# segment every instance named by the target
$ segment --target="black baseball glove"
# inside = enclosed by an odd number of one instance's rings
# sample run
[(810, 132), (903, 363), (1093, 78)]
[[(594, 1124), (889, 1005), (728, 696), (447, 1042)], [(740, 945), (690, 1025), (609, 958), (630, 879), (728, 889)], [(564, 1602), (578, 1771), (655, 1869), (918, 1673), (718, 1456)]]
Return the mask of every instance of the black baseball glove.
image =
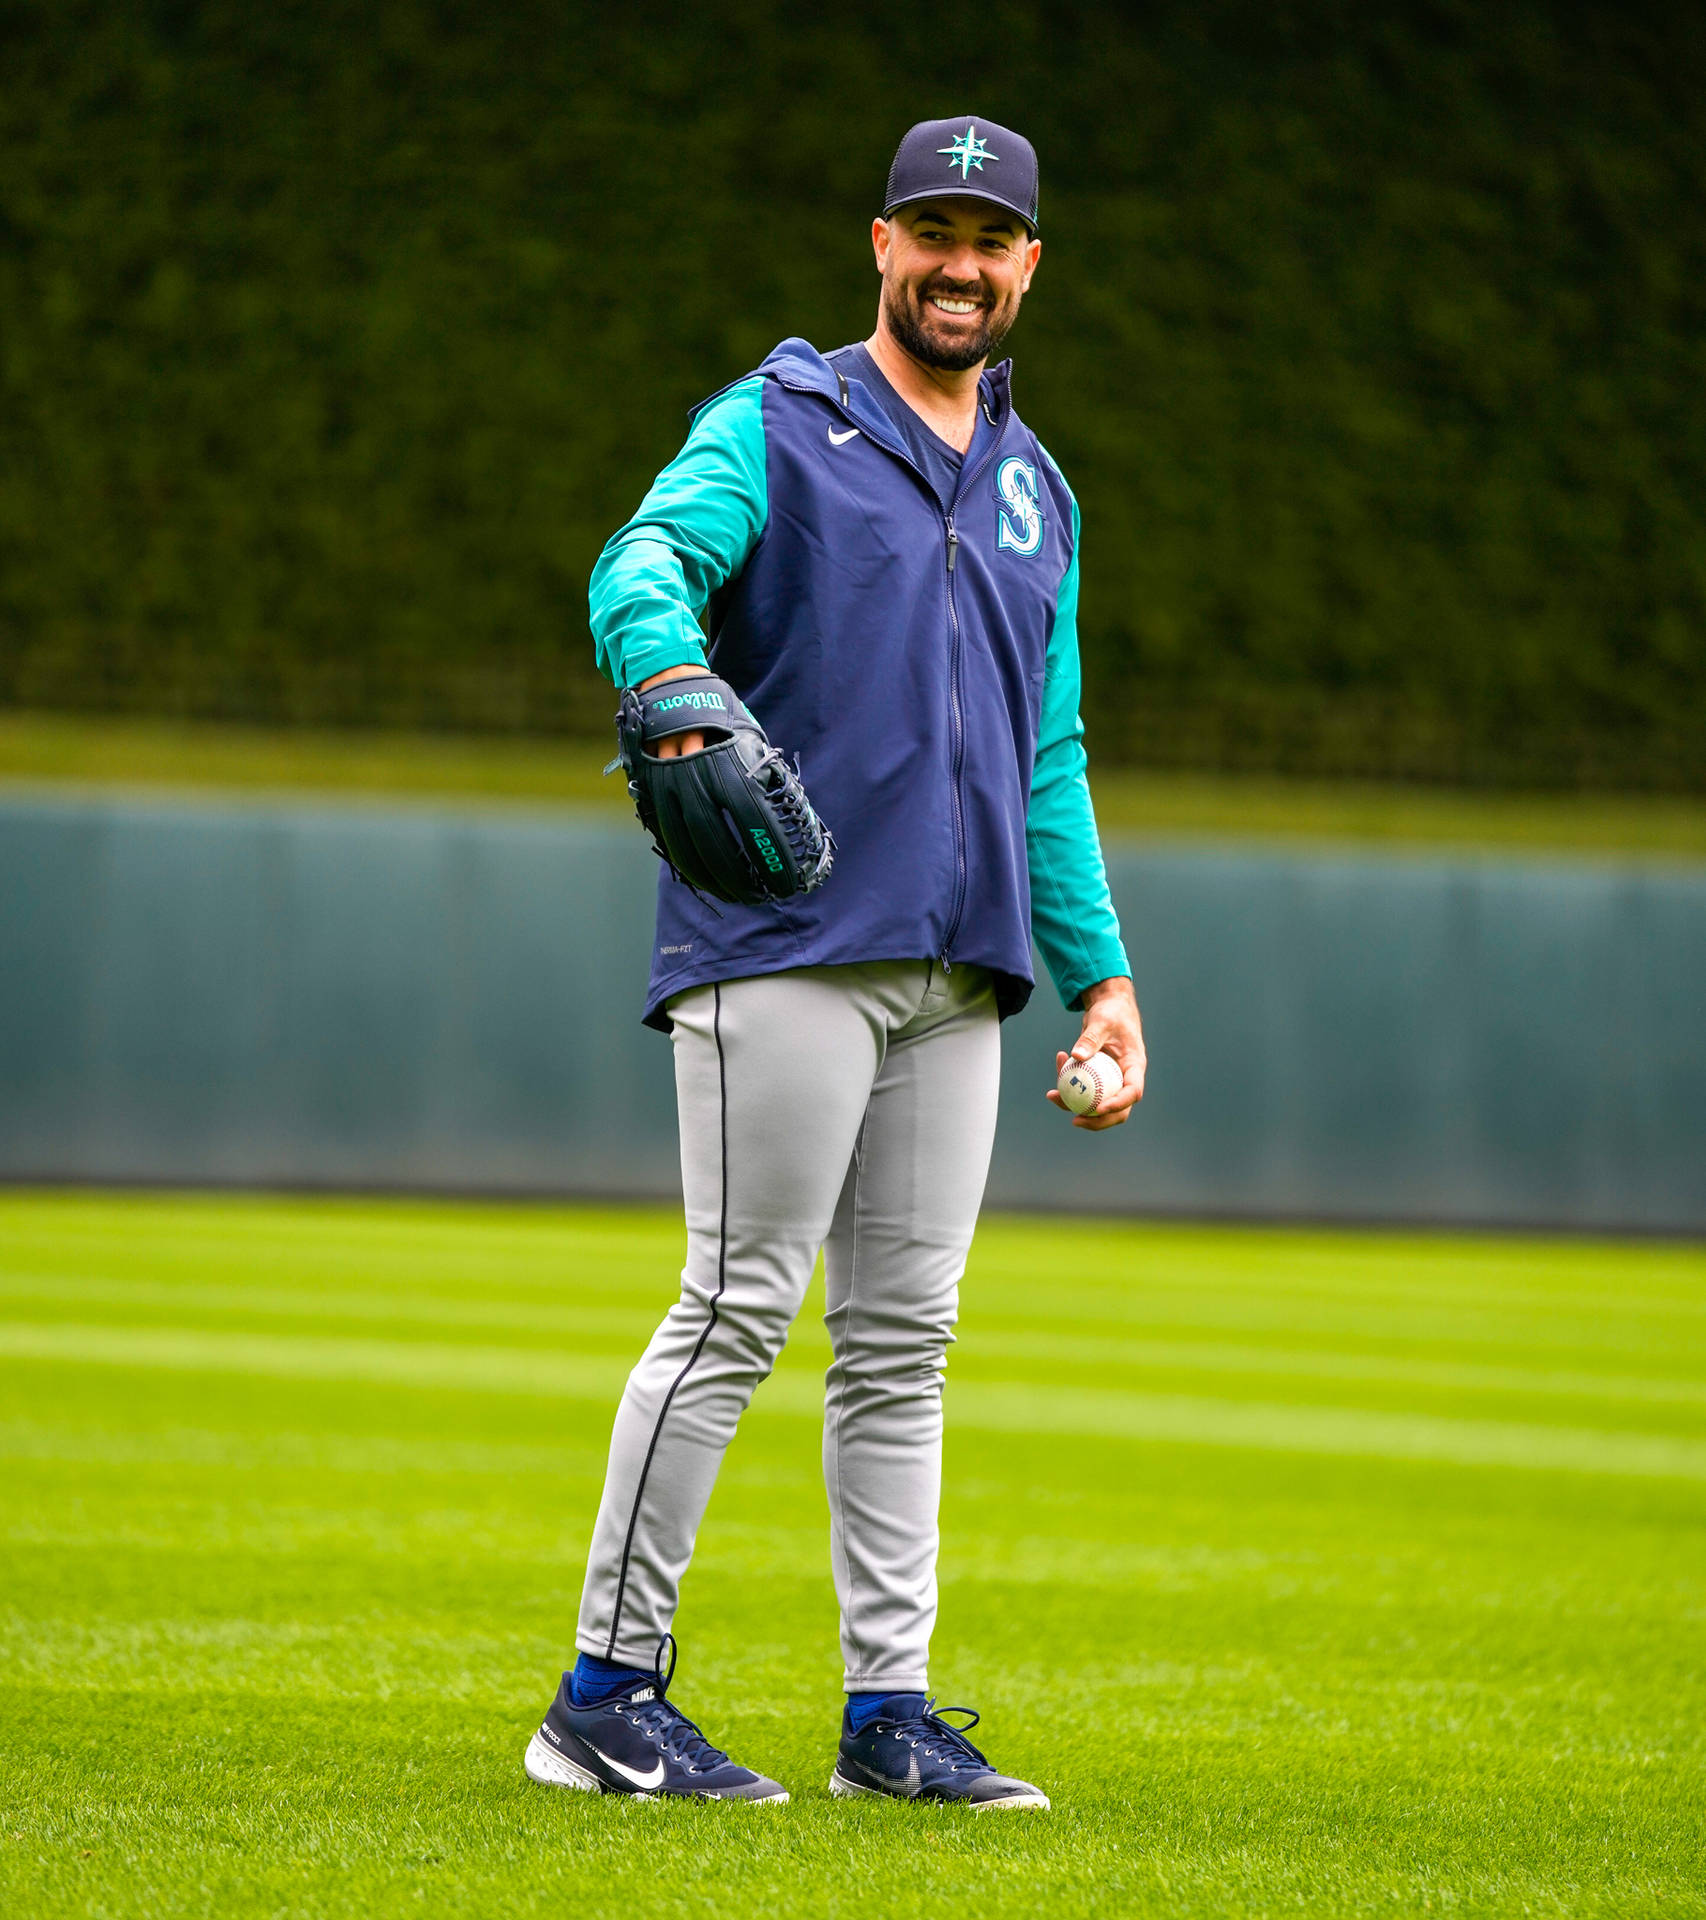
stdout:
[[(799, 777), (726, 683), (708, 672), (660, 682), (646, 690), (624, 689), (617, 716), (619, 757), (639, 819), (675, 876), (697, 892), (730, 903), (749, 905), (811, 893), (830, 873), (834, 843), (812, 808)], [(707, 741), (701, 752), (659, 759), (654, 750), (659, 740), (689, 732), (701, 732)]]

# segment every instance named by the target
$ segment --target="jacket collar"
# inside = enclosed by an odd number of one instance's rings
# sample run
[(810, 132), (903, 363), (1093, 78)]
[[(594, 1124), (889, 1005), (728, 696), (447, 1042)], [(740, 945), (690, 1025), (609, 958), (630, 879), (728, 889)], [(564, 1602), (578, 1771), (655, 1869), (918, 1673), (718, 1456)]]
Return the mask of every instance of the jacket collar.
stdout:
[[(756, 371), (793, 390), (815, 393), (841, 408), (841, 385), (831, 364), (811, 343), (797, 336), (783, 340), (767, 356)], [(1005, 360), (985, 370), (979, 381), (980, 397), (998, 425), (1011, 410), (1011, 360)], [(845, 410), (863, 426), (888, 425), (886, 415), (872, 402), (861, 408), (854, 398)], [(739, 381), (733, 382), (704, 399), (690, 410), (690, 420)]]

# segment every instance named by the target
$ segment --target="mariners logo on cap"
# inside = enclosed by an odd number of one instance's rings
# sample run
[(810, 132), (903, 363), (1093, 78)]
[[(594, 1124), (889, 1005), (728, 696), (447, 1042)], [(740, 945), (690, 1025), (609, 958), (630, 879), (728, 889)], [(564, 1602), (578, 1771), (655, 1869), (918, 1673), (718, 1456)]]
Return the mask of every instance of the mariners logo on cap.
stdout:
[(1000, 157), (990, 151), (986, 142), (978, 138), (974, 124), (968, 124), (965, 133), (957, 137), (950, 146), (938, 149), (937, 152), (950, 157), (950, 173), (956, 165), (961, 169), (962, 180), (969, 178), (969, 173), (974, 166), (981, 172), (986, 159), (998, 162)]
[[(992, 203), (1015, 212), (1034, 236), (1037, 224), (1037, 159), (1032, 145), (1021, 135), (990, 120), (957, 114), (915, 124), (902, 138), (891, 165), (882, 209), (885, 219), (901, 206), (924, 200), (938, 200), (947, 195)], [(948, 161), (945, 181), (941, 161)]]

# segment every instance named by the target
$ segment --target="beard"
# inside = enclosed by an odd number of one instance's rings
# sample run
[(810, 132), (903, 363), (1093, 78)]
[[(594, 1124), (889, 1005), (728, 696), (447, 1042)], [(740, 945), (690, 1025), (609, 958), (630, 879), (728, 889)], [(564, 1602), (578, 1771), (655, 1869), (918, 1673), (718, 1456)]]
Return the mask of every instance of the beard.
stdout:
[[(921, 364), (944, 371), (965, 371), (988, 359), (1001, 345), (1016, 320), (1019, 302), (1016, 296), (1005, 308), (993, 309), (982, 286), (959, 287), (937, 279), (916, 287), (884, 279), (883, 304), (890, 331), (904, 350)], [(978, 300), (983, 304), (973, 326), (966, 330), (956, 328), (951, 335), (936, 330), (940, 323), (926, 303), (931, 295)]]

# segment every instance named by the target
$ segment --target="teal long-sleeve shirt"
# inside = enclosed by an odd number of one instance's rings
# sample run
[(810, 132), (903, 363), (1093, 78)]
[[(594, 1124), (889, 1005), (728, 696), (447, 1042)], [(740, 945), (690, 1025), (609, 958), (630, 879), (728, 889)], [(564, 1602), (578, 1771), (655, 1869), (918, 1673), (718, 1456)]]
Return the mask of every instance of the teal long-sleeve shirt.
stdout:
[[(634, 517), (610, 539), (593, 571), (590, 593), (591, 624), (600, 667), (616, 686), (633, 686), (670, 667), (707, 664), (701, 621), (712, 595), (740, 572), (767, 525), (770, 511), (760, 377), (739, 382), (698, 413), (681, 452), (659, 475)], [(1087, 986), (1131, 972), (1108, 887), (1091, 798), (1080, 713), (1081, 681), (1077, 627), (1080, 519), (1074, 499), (1072, 558), (1060, 584), (1048, 646), (1026, 830), (1033, 938), (1065, 1006), (1076, 1008)]]

